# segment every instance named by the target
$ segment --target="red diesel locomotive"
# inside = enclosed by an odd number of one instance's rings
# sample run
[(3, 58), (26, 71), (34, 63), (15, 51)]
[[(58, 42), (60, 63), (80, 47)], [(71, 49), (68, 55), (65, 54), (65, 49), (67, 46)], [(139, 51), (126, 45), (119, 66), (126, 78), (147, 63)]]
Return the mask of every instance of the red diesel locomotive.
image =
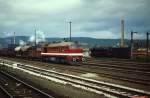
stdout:
[(71, 42), (61, 42), (59, 43), (54, 43), (44, 46), (41, 53), (42, 59), (42, 60), (47, 61), (57, 62), (62, 63), (67, 63), (78, 62), (82, 62), (83, 58), (83, 49), (76, 44), (77, 43)]

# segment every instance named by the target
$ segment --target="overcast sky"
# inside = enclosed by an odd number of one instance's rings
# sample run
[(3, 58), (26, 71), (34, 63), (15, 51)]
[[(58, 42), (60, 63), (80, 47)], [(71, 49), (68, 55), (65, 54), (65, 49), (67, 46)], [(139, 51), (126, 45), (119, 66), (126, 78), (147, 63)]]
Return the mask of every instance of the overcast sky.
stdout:
[(47, 37), (61, 37), (61, 38), (70, 36), (69, 35), (69, 21), (72, 21), (72, 36), (75, 37), (82, 37), (105, 38), (120, 38), (120, 20), (123, 18), (125, 21), (125, 37), (129, 39), (129, 34), (131, 30), (139, 32), (135, 37), (140, 38), (145, 38), (145, 34), (148, 30), (150, 33), (150, 0), (0, 0), (0, 35), (4, 37), (9, 36), (11, 36), (14, 31), (15, 31), (17, 35), (25, 35), (30, 36), (34, 34), (34, 30), (35, 28), (39, 31), (44, 33)]

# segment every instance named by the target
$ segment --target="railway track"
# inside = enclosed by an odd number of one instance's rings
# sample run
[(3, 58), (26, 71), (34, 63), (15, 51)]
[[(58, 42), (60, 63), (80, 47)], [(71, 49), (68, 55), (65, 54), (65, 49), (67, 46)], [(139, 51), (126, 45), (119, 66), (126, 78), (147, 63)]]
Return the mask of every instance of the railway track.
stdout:
[(132, 66), (130, 65), (135, 66), (140, 66), (138, 67), (142, 66), (146, 66), (149, 67), (150, 63), (147, 62), (147, 63), (135, 61), (127, 60), (116, 59), (112, 59), (106, 58), (108, 59), (103, 59), (89, 58), (91, 59), (88, 58), (86, 59), (88, 63), (95, 63), (95, 62), (99, 63), (97, 62), (102, 63), (106, 63), (104, 62), (114, 64), (120, 64), (118, 65), (123, 64), (127, 66)]
[(89, 60), (91, 59), (87, 59), (85, 62), (85, 63), (89, 63), (90, 65), (90, 63), (101, 64), (105, 64), (118, 65), (122, 66), (133, 67), (138, 68), (139, 67), (140, 68), (145, 67), (149, 67), (150, 63), (141, 63), (135, 62), (121, 61), (112, 61), (108, 59), (108, 60), (99, 59), (95, 59), (93, 60), (94, 59)]
[[(133, 70), (126, 68), (118, 67), (114, 67), (110, 66), (102, 65), (101, 66), (97, 65), (92, 66), (91, 64), (78, 64), (83, 67), (87, 67), (94, 70), (91, 70), (91, 72), (94, 72), (102, 76), (114, 79), (117, 79), (130, 82), (135, 83), (146, 85), (150, 85), (150, 72), (147, 72), (135, 69)], [(98, 70), (100, 71), (95, 71)]]
[(119, 66), (112, 65), (106, 64), (94, 64), (84, 63), (80, 63), (82, 64), (78, 64), (78, 65), (86, 67), (86, 66), (92, 68), (98, 68), (106, 70), (104, 69), (106, 69), (114, 71), (113, 70), (115, 71), (128, 73), (137, 74), (141, 75), (150, 76), (150, 71), (147, 71), (139, 69), (127, 67)]
[[(69, 66), (65, 66), (61, 65), (60, 67), (60, 65), (56, 66), (54, 64), (54, 69), (55, 68), (63, 70), (67, 70), (66, 69), (74, 72), (81, 73), (95, 73), (99, 75), (100, 76), (108, 78), (120, 80), (134, 83), (139, 84), (146, 85), (150, 85), (150, 81), (149, 78), (145, 78), (148, 77), (150, 77), (150, 74), (146, 73), (146, 77), (142, 76), (144, 77), (143, 78), (139, 77), (139, 76), (140, 75), (145, 75), (145, 74), (141, 72), (136, 72), (138, 73), (131, 71), (127, 70), (129, 71), (127, 71), (123, 69), (119, 69), (104, 67), (92, 66), (82, 65), (79, 67)], [(42, 65), (44, 69), (45, 68), (46, 69), (53, 65), (53, 64), (49, 64), (49, 65), (41, 63), (42, 62), (32, 62), (32, 64), (38, 65)], [(119, 74), (120, 72), (125, 74), (126, 73), (130, 74), (129, 73), (131, 74), (129, 75), (133, 74), (134, 76), (134, 74), (138, 75), (138, 76), (138, 77), (133, 76), (122, 75)], [(116, 72), (115, 73), (117, 72), (117, 74), (113, 74), (112, 71)], [(45, 66), (47, 67), (44, 67)], [(87, 68), (89, 69), (86, 69)]]
[[(85, 65), (84, 64), (80, 66), (76, 67), (77, 66), (65, 66), (61, 65), (61, 66), (57, 64), (50, 64), (34, 61), (30, 61), (31, 63), (29, 64), (38, 65), (42, 65), (39, 67), (46, 68), (44, 69), (50, 68), (50, 67), (59, 69), (63, 70), (67, 70), (66, 69), (74, 72), (81, 73), (90, 73), (88, 72), (98, 74), (99, 76), (113, 79), (123, 81), (139, 84), (143, 85), (147, 85), (150, 86), (150, 81), (149, 76), (150, 78), (150, 73), (145, 73), (137, 71), (127, 70), (123, 69), (119, 69), (108, 67), (101, 67), (97, 66)], [(7, 61), (8, 64), (14, 64), (11, 62)], [(24, 60), (25, 62), (28, 60)], [(144, 76), (145, 75), (147, 76)]]
[[(81, 69), (81, 68), (80, 69), (77, 69), (77, 68), (73, 68), (74, 69), (74, 71), (76, 71), (79, 72), (80, 71), (80, 72), (86, 72), (86, 73), (89, 73), (90, 72), (90, 73), (95, 73), (98, 74), (99, 76), (101, 76), (101, 77), (106, 77), (106, 78), (115, 79), (116, 80), (116, 79), (122, 81), (130, 82), (130, 83), (142, 84), (142, 85), (147, 85), (147, 86), (150, 86), (150, 81), (149, 78), (144, 78), (144, 77), (137, 77), (137, 76), (135, 77), (135, 76), (131, 76), (131, 74), (129, 75), (129, 73), (124, 71), (124, 74), (120, 74), (123, 73), (123, 72), (118, 72), (118, 70), (115, 69), (113, 74), (111, 69), (108, 70), (108, 68), (105, 68), (103, 69), (102, 67), (101, 70), (99, 70), (99, 72), (98, 72), (94, 70), (95, 69), (95, 67), (94, 68), (89, 67), (91, 70), (85, 70), (84, 68)], [(96, 69), (97, 70), (98, 68)], [(126, 76), (125, 73), (126, 73)], [(128, 73), (128, 76), (127, 73)], [(117, 73), (116, 73), (117, 72)]]
[(141, 63), (143, 64), (136, 62), (128, 62), (124, 61), (126, 62), (122, 61), (110, 61), (105, 59), (103, 62), (103, 60), (95, 59), (94, 60), (92, 59), (93, 60), (88, 59), (87, 62), (83, 62), (83, 64), (78, 64), (81, 65), (96, 66), (98, 66), (102, 68), (106, 68), (108, 67), (109, 69), (113, 69), (124, 70), (132, 73), (132, 72), (144, 75), (149, 75), (150, 73), (150, 64), (148, 63)]
[(130, 70), (134, 72), (134, 71), (138, 71), (144, 73), (149, 73), (150, 71), (150, 66), (138, 66), (130, 64), (131, 65), (126, 65), (121, 63), (117, 64), (115, 64), (107, 62), (86, 62), (82, 64), (87, 65), (92, 65), (90, 66), (94, 65), (93, 66), (105, 67), (109, 67), (112, 68), (110, 67), (120, 69)]
[(87, 90), (89, 90), (96, 93), (101, 94), (103, 94), (108, 97), (113, 97), (126, 98), (130, 98), (134, 96), (150, 96), (150, 92), (144, 91), (122, 86), (114, 84), (102, 82), (103, 81), (98, 81), (94, 80), (81, 77), (76, 76), (63, 73), (55, 72), (57, 71), (43, 69), (29, 65), (17, 64), (17, 67), (32, 74), (49, 79), (53, 79), (61, 81), (61, 83), (64, 83), (70, 85)]
[(136, 63), (134, 62), (142, 64), (150, 63), (150, 62), (144, 62), (130, 59), (125, 59), (117, 58), (113, 58), (105, 57), (107, 58), (99, 57), (100, 58), (94, 57), (90, 57), (92, 58), (87, 58), (87, 60), (104, 60), (102, 61), (107, 60), (111, 61), (115, 61), (119, 62), (117, 61), (121, 62), (124, 61), (122, 62), (127, 62)]
[(144, 95), (150, 96), (150, 93), (148, 92), (144, 92), (139, 90), (139, 91), (134, 89), (123, 87), (116, 85), (111, 84), (98, 81), (90, 79), (78, 77), (76, 76), (63, 73), (59, 73), (54, 71), (49, 70), (41, 69), (40, 68), (26, 65), (19, 65), (21, 66), (17, 66), (24, 69), (35, 73), (38, 74), (49, 77), (56, 78), (56, 79), (64, 81), (71, 85), (73, 85), (77, 87), (79, 87), (83, 89), (85, 89), (85, 88), (96, 93), (100, 94), (104, 94), (105, 96), (112, 97), (112, 96), (115, 97), (124, 98), (122, 97), (130, 98), (134, 96), (146, 96)]
[(3, 96), (5, 97), (0, 96), (3, 98), (55, 98), (50, 95), (30, 85), (24, 82), (9, 74), (2, 71), (0, 71), (0, 86), (1, 90), (5, 93), (4, 94)]
[(13, 98), (1, 85), (0, 88), (0, 97), (5, 98)]

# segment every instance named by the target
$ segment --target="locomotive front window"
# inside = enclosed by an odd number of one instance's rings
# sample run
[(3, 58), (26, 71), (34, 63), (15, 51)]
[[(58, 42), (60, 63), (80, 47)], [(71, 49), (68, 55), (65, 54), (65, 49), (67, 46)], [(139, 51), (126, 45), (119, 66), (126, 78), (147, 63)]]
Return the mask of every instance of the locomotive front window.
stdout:
[(81, 47), (77, 45), (76, 45), (72, 45), (71, 44), (70, 49), (77, 49)]
[(74, 45), (71, 45), (70, 48), (71, 49), (75, 49), (78, 48)]

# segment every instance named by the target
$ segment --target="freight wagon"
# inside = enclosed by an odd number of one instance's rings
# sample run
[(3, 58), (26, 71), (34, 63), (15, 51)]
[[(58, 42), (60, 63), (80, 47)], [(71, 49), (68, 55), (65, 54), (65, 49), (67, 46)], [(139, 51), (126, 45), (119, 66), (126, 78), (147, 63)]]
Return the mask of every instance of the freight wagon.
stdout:
[(129, 47), (120, 48), (118, 47), (113, 47), (105, 48), (99, 47), (95, 47), (90, 49), (91, 51), (91, 57), (103, 57), (118, 58), (129, 59), (130, 57), (131, 52), (131, 48)]

